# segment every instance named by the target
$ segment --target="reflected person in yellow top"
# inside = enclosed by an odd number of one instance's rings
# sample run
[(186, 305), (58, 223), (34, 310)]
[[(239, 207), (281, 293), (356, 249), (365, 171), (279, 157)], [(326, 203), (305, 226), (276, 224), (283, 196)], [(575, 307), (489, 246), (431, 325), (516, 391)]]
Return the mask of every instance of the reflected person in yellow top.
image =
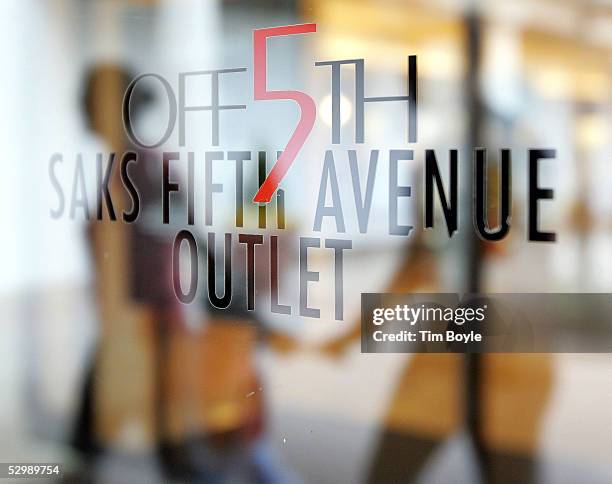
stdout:
[[(436, 449), (449, 438), (461, 430), (463, 424), (465, 387), (463, 354), (414, 354), (402, 372), (385, 414), (379, 445), (375, 451), (367, 480), (372, 483), (411, 482), (416, 480)], [(508, 484), (534, 482), (534, 456), (537, 451), (539, 427), (553, 385), (551, 363), (549, 355), (527, 354), (484, 354), (482, 364), (480, 406), (480, 433), (485, 446), (484, 469), (487, 482)], [(385, 290), (390, 293), (436, 292), (438, 257), (418, 240)], [(337, 356), (350, 344), (359, 339), (360, 327), (356, 325), (349, 333), (328, 343), (324, 349), (329, 355)]]

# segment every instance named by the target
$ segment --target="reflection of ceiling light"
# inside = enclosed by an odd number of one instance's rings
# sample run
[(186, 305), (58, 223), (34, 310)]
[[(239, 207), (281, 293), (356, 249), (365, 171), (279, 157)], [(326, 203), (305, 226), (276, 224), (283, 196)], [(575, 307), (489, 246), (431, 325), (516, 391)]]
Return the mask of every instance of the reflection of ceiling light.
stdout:
[(573, 84), (571, 74), (568, 69), (564, 69), (559, 66), (539, 66), (537, 71), (533, 72), (531, 79), (536, 92), (540, 97), (548, 99), (571, 99), (573, 92)]
[[(319, 113), (324, 123), (330, 127), (332, 124), (332, 97), (330, 93), (321, 100), (319, 107)], [(341, 125), (345, 125), (348, 122), (352, 115), (352, 103), (347, 97), (341, 94), (340, 97), (340, 119)]]
[(593, 149), (601, 147), (606, 143), (608, 136), (608, 128), (606, 120), (603, 116), (596, 114), (586, 114), (578, 117), (576, 121), (576, 131), (577, 141), (580, 146), (587, 149)]
[(576, 71), (570, 64), (564, 65), (540, 65), (532, 73), (530, 77), (534, 88), (538, 95), (546, 99), (553, 99), (572, 100), (596, 103), (604, 103), (608, 98), (611, 90), (611, 86), (606, 71), (600, 71)]
[(456, 80), (460, 79), (464, 69), (462, 54), (453, 43), (442, 40), (427, 43), (420, 49), (418, 61), (419, 63), (419, 75), (429, 79), (444, 80)]

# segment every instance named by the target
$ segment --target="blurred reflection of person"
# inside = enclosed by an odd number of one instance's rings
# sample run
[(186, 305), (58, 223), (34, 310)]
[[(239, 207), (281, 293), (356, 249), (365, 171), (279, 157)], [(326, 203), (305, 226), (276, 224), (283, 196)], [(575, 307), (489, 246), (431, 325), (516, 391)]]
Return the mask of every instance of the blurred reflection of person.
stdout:
[[(88, 227), (88, 239), (94, 264), (95, 287), (100, 323), (99, 339), (90, 367), (86, 373), (73, 439), (76, 448), (88, 454), (122, 444), (126, 440), (137, 440), (136, 445), (151, 444), (159, 439), (159, 416), (164, 393), (159, 390), (163, 363), (160, 349), (164, 343), (159, 337), (164, 335), (169, 327), (184, 324), (184, 315), (172, 289), (172, 238), (149, 215), (160, 207), (161, 191), (159, 187), (161, 168), (153, 158), (155, 154), (132, 146), (125, 136), (121, 113), (123, 94), (132, 77), (126, 68), (109, 63), (92, 66), (86, 74), (82, 93), (82, 108), (87, 125), (116, 157), (110, 178), (109, 189), (117, 221), (111, 221), (106, 211), (102, 220), (92, 220)], [(139, 193), (140, 215), (135, 222), (128, 224), (121, 220), (122, 212), (130, 212), (132, 203), (121, 183), (119, 165), (125, 151), (137, 152), (137, 161), (128, 165), (128, 173)], [(131, 99), (131, 116), (136, 120), (154, 98), (146, 88), (139, 88)]]
[[(124, 440), (144, 439), (144, 447), (156, 447), (166, 476), (197, 482), (291, 483), (300, 481), (274, 455), (265, 440), (262, 390), (254, 358), (256, 345), (263, 335), (274, 348), (284, 351), (293, 347), (292, 341), (281, 334), (266, 330), (252, 311), (248, 311), (238, 295), (228, 310), (216, 310), (204, 295), (204, 306), (208, 314), (203, 329), (194, 330), (188, 325), (185, 308), (173, 294), (172, 245), (175, 232), (161, 223), (161, 154), (134, 147), (125, 137), (121, 115), (122, 95), (133, 76), (124, 68), (109, 63), (92, 66), (86, 75), (82, 103), (87, 125), (116, 155), (116, 165), (125, 151), (136, 151), (139, 160), (129, 165), (129, 174), (139, 193), (141, 207), (139, 219), (135, 223), (111, 222), (108, 218), (90, 223), (88, 232), (94, 267), (96, 295), (100, 318), (100, 336), (80, 394), (72, 444), (85, 455), (92, 457)], [(118, 219), (124, 209), (129, 213), (131, 201), (121, 184), (117, 165), (108, 184)], [(142, 110), (154, 100), (145, 85), (134, 91), (130, 106), (132, 119), (137, 122)], [(235, 273), (233, 294), (246, 292), (244, 271), (238, 266)], [(257, 268), (259, 277), (268, 273), (265, 268)], [(269, 282), (259, 280), (258, 287), (269, 287)]]
[[(379, 444), (374, 453), (367, 480), (372, 483), (403, 482), (415, 482), (426, 464), (441, 444), (462, 428), (464, 413), (463, 354), (414, 354), (402, 372), (385, 414)], [(551, 359), (546, 355), (528, 354), (484, 354), (483, 358), (480, 426), (482, 439), (486, 448), (484, 459), (486, 482), (499, 483), (533, 482), (535, 478), (534, 456), (537, 450), (539, 427), (552, 385)], [(439, 255), (430, 250), (421, 240), (416, 240), (386, 289), (386, 293), (435, 293), (438, 286), (438, 265)], [(328, 343), (324, 348), (325, 353), (335, 357), (343, 353), (344, 348), (360, 337), (360, 326), (356, 325), (343, 336)]]
[[(258, 343), (267, 343), (280, 353), (295, 349), (293, 340), (268, 328), (264, 317), (257, 311), (247, 310), (245, 265), (239, 261), (245, 261), (244, 247), (235, 247), (232, 254), (232, 299), (228, 308), (218, 310), (205, 295), (202, 300), (207, 317), (202, 330), (197, 335), (177, 334), (173, 344), (175, 349), (182, 348), (182, 352), (174, 351), (174, 369), (195, 368), (193, 378), (199, 382), (194, 386), (184, 379), (173, 379), (170, 383), (170, 392), (175, 395), (171, 404), (179, 406), (193, 400), (197, 401), (198, 411), (194, 412), (188, 408), (169, 412), (175, 417), (170, 423), (170, 440), (166, 442), (165, 451), (169, 460), (175, 463), (174, 467), (186, 470), (187, 474), (198, 475), (203, 482), (220, 483), (296, 483), (301, 481), (279, 458), (271, 448), (265, 432), (265, 392), (256, 364), (255, 354)], [(255, 258), (255, 287), (268, 287), (266, 258), (258, 254)], [(216, 271), (217, 288), (222, 288), (224, 280), (223, 271)], [(184, 394), (197, 385), (196, 397), (186, 398)], [(179, 436), (189, 435), (187, 440)]]

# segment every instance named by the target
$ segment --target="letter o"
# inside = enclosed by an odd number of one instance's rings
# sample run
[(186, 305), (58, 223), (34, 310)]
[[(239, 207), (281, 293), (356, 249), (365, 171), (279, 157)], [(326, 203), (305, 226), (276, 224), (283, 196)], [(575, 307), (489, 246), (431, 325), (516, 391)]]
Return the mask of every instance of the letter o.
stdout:
[[(191, 232), (182, 229), (177, 235), (174, 241), (173, 248), (173, 285), (175, 294), (181, 303), (190, 304), (194, 299), (197, 291), (198, 281), (198, 251), (195, 239)], [(190, 253), (190, 271), (191, 275), (189, 287), (189, 291), (184, 293), (181, 286), (180, 275), (180, 252), (183, 240), (188, 242)]]
[[(128, 136), (132, 142), (145, 149), (149, 149), (158, 147), (167, 141), (173, 132), (176, 121), (177, 111), (177, 103), (176, 98), (171, 86), (167, 80), (159, 74), (153, 73), (145, 73), (138, 76), (131, 81), (127, 88), (123, 99), (122, 110), (122, 115), (124, 128)], [(130, 99), (137, 83), (142, 79), (149, 76), (160, 81), (166, 92), (169, 104), (169, 115), (167, 127), (165, 132), (161, 139), (156, 143), (148, 145), (138, 139), (133, 129), (130, 116)]]

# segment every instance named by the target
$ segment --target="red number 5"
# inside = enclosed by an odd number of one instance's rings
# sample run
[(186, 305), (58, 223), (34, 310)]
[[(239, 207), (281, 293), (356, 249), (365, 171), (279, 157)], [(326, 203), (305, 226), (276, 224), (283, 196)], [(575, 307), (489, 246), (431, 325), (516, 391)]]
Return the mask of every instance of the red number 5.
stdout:
[(285, 149), (254, 197), (253, 202), (258, 203), (269, 203), (280, 182), (286, 174), (309, 135), (314, 125), (316, 114), (316, 106), (314, 100), (305, 93), (297, 91), (268, 91), (266, 87), (266, 66), (267, 62), (266, 49), (266, 41), (268, 37), (308, 33), (316, 32), (316, 24), (303, 24), (254, 30), (254, 100), (293, 100), (300, 106), (301, 114), (298, 124)]

